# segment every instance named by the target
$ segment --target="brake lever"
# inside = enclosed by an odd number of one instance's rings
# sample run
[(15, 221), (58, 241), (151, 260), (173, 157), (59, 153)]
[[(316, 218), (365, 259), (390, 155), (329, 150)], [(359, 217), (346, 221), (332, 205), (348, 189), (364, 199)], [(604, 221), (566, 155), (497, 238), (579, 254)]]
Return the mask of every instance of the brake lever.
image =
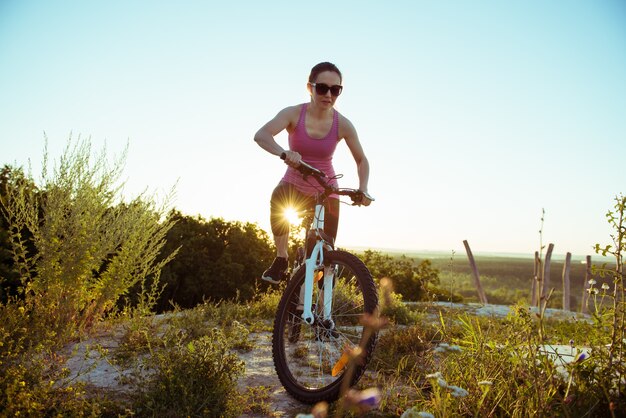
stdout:
[[(300, 162), (300, 166), (301, 166), (309, 172), (305, 172), (298, 167), (295, 169), (298, 169), (303, 175), (304, 176), (312, 175), (316, 175), (322, 178), (326, 178), (327, 177), (325, 173), (320, 170), (319, 170), (307, 163), (301, 160)], [(280, 156), (281, 159), (284, 160), (286, 159), (286, 154), (284, 151)]]
[(371, 201), (375, 201), (375, 199), (366, 192), (360, 191), (359, 189), (357, 197), (360, 199), (356, 200), (353, 196), (352, 200), (353, 200), (352, 206), (359, 206), (363, 205), (362, 201), (364, 197)]

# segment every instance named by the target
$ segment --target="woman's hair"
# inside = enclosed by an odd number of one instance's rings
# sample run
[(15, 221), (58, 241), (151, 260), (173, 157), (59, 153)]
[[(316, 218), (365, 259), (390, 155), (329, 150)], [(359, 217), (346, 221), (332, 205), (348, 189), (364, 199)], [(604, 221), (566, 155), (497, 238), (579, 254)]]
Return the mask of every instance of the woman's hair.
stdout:
[(338, 74), (340, 78), (340, 83), (342, 80), (342, 75), (340, 71), (337, 66), (329, 62), (323, 62), (314, 66), (311, 70), (309, 78), (309, 82), (314, 83), (317, 78), (319, 74), (326, 71), (330, 71), (334, 72)]

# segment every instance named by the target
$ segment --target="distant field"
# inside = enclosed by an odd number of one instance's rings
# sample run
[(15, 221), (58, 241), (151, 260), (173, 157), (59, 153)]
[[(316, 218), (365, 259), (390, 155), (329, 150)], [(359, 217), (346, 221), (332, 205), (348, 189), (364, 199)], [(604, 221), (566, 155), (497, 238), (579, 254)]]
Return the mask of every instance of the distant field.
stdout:
[[(481, 284), (487, 295), (489, 303), (510, 304), (521, 302), (530, 303), (531, 290), (534, 268), (534, 254), (480, 254), (473, 254), (481, 279)], [(478, 302), (478, 297), (473, 282), (471, 268), (465, 252), (455, 254), (440, 252), (416, 252), (397, 250), (379, 250), (394, 257), (404, 255), (418, 262), (425, 259), (430, 260), (433, 266), (439, 270), (441, 283), (439, 287), (448, 292), (462, 296), (465, 302)], [(584, 285), (586, 265), (582, 257), (573, 257), (570, 270), (571, 296), (570, 302), (572, 309), (580, 311)], [(565, 256), (557, 255), (552, 258), (550, 272), (549, 287), (555, 289), (549, 307), (562, 308), (562, 278)], [(609, 261), (610, 259), (592, 255), (592, 265), (600, 265)], [(596, 278), (599, 286), (608, 280), (600, 278)]]

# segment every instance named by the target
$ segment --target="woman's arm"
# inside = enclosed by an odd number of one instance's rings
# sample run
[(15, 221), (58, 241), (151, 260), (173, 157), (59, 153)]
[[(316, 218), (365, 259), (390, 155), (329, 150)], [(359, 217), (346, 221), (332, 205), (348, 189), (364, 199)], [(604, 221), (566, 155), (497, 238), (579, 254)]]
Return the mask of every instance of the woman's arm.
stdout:
[[(368, 190), (369, 171), (370, 172), (369, 162), (364, 152), (358, 137), (356, 130), (350, 121), (344, 117), (343, 120), (344, 133), (343, 137), (357, 165), (357, 172), (359, 180), (359, 189), (367, 194)], [(366, 201), (362, 203), (367, 206), (372, 202), (366, 195)]]
[[(290, 165), (298, 165), (301, 157), (297, 152), (286, 150), (275, 141), (274, 137), (282, 131), (288, 129), (296, 123), (299, 115), (299, 106), (292, 106), (282, 110), (271, 120), (258, 130), (254, 137), (255, 142), (262, 148), (272, 154), (278, 156), (285, 152), (287, 157), (284, 161)], [(294, 114), (297, 120), (294, 123)]]

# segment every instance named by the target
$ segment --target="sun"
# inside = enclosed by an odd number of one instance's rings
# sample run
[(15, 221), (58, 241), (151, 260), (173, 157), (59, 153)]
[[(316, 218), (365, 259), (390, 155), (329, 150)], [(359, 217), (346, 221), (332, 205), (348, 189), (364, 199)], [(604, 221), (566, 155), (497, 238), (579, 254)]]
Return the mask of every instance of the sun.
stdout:
[(291, 207), (288, 207), (284, 209), (284, 216), (288, 221), (290, 224), (295, 226), (300, 225), (301, 221), (300, 217), (298, 213), (295, 209)]

